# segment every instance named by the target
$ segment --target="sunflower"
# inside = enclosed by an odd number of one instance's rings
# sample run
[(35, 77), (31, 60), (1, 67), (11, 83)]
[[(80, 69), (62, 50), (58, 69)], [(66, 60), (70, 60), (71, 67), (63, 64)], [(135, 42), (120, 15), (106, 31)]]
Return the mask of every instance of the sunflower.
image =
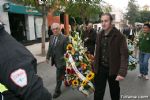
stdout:
[(83, 86), (87, 85), (88, 81), (87, 79), (86, 79), (81, 83), (81, 86), (85, 87)]
[(72, 48), (71, 53), (73, 56), (75, 54), (75, 50), (76, 49)]
[(72, 50), (73, 48), (72, 44), (68, 44), (67, 46), (67, 50)]
[(93, 72), (91, 72), (85, 77), (89, 80), (92, 80), (94, 77), (95, 76)]
[(79, 81), (77, 80), (73, 80), (72, 83), (72, 85), (76, 87), (77, 86), (79, 85)]

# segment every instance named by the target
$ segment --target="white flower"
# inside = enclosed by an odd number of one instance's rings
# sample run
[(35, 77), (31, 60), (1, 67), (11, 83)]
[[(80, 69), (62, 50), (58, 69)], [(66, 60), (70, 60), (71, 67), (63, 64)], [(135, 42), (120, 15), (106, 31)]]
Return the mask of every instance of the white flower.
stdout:
[(79, 91), (81, 91), (85, 88), (82, 86), (81, 86), (79, 87)]
[(132, 65), (130, 61), (129, 63), (129, 66)]
[(134, 51), (134, 44), (133, 46), (130, 42), (128, 45), (128, 46), (129, 51)]
[(82, 61), (83, 59), (83, 57), (81, 56), (79, 56), (79, 60)]

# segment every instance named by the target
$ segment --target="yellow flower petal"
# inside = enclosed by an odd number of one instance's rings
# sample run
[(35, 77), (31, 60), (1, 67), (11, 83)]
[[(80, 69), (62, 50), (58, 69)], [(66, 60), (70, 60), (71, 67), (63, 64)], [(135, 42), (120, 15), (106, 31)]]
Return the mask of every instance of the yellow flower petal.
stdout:
[(72, 83), (73, 86), (78, 86), (79, 84), (78, 80), (73, 80)]
[(89, 80), (95, 79), (94, 78), (95, 74), (92, 72), (91, 72), (85, 77)]

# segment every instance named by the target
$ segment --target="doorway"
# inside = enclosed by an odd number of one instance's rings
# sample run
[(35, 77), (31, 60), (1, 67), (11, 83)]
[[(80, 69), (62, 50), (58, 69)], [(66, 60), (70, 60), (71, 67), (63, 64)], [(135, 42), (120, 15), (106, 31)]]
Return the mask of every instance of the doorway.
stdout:
[(27, 39), (26, 29), (25, 26), (26, 28), (25, 23), (25, 15), (23, 14), (9, 13), (8, 13), (10, 25), (11, 34), (17, 41), (22, 42), (26, 41)]

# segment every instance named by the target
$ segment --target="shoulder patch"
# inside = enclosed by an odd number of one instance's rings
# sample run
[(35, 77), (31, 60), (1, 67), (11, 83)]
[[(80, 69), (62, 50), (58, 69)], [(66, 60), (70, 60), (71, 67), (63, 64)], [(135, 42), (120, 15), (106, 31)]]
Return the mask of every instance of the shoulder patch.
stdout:
[(22, 88), (23, 86), (24, 88), (27, 84), (27, 75), (25, 70), (23, 69), (19, 69), (14, 71), (10, 74), (11, 81), (12, 80), (15, 84), (16, 85)]

